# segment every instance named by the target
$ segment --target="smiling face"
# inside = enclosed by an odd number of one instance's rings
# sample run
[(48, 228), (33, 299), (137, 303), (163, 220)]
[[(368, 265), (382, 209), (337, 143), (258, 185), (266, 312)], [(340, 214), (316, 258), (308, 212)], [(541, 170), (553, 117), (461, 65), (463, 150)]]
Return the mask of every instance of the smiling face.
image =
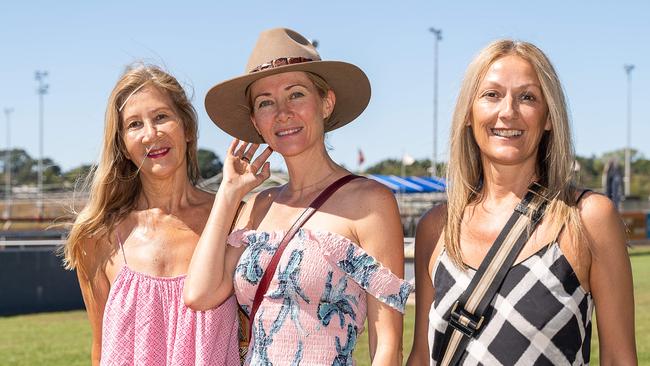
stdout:
[(474, 137), (480, 150), (483, 162), (489, 161), (496, 164), (505, 165), (514, 165), (526, 163), (535, 163), (540, 142), (544, 131), (552, 129), (548, 114), (548, 108), (542, 90), (540, 82), (534, 69), (528, 61), (516, 55), (510, 55), (498, 59), (492, 63), (478, 87), (477, 93), (471, 108), (471, 126)]
[(305, 72), (287, 72), (266, 77), (256, 81), (250, 87), (252, 106), (251, 120), (258, 132), (272, 149), (285, 157), (294, 156), (310, 149), (324, 149), (324, 121), (332, 112), (335, 100), (334, 93), (329, 90), (324, 97), (319, 94), (318, 90)]
[(152, 85), (144, 87), (129, 98), (122, 111), (121, 128), (127, 156), (136, 166), (140, 167), (140, 174), (149, 175), (156, 177), (165, 177), (173, 175), (181, 168), (181, 173), (186, 174), (186, 162), (185, 158), (187, 146), (186, 138), (182, 122), (175, 109), (172, 101), (167, 93)]

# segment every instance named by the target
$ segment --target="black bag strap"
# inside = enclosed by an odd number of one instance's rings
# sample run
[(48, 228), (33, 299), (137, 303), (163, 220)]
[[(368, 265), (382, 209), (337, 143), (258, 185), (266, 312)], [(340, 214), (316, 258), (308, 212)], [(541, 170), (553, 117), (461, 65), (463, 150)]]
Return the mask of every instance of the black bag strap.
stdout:
[(467, 288), (452, 307), (448, 322), (447, 330), (443, 339), (442, 356), (440, 364), (444, 366), (459, 364), (469, 341), (478, 334), (485, 322), (485, 313), (517, 257), (535, 229), (541, 220), (548, 202), (546, 195), (546, 189), (537, 183), (533, 182), (522, 200), (516, 207), (513, 213), (489, 250)]

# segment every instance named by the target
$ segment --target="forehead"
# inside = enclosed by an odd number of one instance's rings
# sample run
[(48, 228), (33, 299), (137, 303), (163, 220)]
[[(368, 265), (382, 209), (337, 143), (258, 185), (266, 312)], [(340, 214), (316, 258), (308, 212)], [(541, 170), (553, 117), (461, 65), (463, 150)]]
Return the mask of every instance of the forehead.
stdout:
[(274, 88), (283, 88), (295, 84), (299, 84), (308, 87), (313, 85), (306, 72), (300, 71), (294, 71), (290, 72), (285, 72), (265, 77), (258, 80), (251, 84), (250, 88), (252, 97), (254, 97), (261, 93), (271, 92)]
[(539, 86), (540, 84), (536, 71), (530, 62), (519, 56), (515, 55), (509, 55), (497, 59), (489, 66), (485, 75), (482, 80), (481, 84), (492, 82), (502, 84), (502, 83), (531, 84)]
[(129, 97), (122, 111), (123, 118), (126, 119), (135, 114), (145, 113), (149, 111), (165, 108), (173, 109), (173, 103), (171, 98), (167, 92), (153, 85), (146, 85)]

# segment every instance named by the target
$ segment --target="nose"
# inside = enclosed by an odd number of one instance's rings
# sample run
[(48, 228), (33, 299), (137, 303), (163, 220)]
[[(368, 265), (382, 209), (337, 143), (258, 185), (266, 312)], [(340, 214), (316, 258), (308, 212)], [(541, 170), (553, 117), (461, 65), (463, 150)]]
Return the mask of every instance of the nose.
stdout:
[(158, 133), (157, 127), (153, 123), (149, 122), (148, 122), (144, 124), (144, 127), (142, 131), (142, 143), (145, 144), (150, 144), (156, 141)]
[(516, 118), (518, 114), (518, 106), (517, 101), (513, 95), (509, 94), (501, 100), (499, 114), (499, 118), (505, 120), (510, 120)]
[(289, 105), (290, 104), (285, 101), (281, 101), (277, 103), (277, 115), (276, 119), (280, 122), (286, 122), (293, 116), (293, 112)]

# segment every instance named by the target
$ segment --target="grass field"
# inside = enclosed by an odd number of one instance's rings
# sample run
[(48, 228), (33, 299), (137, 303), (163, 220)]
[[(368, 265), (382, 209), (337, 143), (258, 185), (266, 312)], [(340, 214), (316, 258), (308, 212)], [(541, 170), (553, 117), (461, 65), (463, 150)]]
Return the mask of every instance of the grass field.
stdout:
[[(72, 312), (54, 313), (7, 317), (0, 317), (0, 364), (4, 366), (33, 365), (64, 366), (89, 365), (90, 331), (85, 312), (81, 311)], [(632, 251), (631, 258), (634, 274), (636, 313), (636, 340), (640, 365), (650, 365), (650, 248), (641, 248)], [(405, 317), (404, 334), (404, 355), (405, 361), (411, 348), (414, 317), (414, 306), (409, 306)], [(367, 334), (365, 333), (360, 337), (355, 357), (359, 366), (370, 365), (367, 346)], [(592, 364), (598, 365), (598, 342), (596, 329), (594, 327), (592, 346)]]

